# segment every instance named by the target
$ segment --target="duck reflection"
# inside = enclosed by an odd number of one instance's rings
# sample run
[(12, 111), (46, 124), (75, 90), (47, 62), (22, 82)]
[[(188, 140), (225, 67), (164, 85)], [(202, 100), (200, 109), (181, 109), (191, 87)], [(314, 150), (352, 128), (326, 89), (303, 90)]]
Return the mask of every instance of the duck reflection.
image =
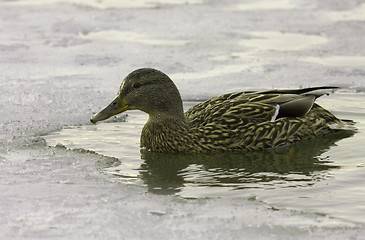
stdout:
[(285, 187), (294, 186), (312, 185), (316, 182), (328, 177), (328, 170), (340, 167), (327, 157), (322, 157), (324, 153), (339, 140), (352, 136), (354, 131), (340, 131), (329, 135), (299, 142), (282, 148), (260, 151), (211, 154), (199, 154), (195, 155), (187, 154), (167, 154), (151, 152), (146, 150), (141, 150), (141, 157), (144, 161), (139, 169), (142, 180), (147, 184), (149, 191), (158, 194), (174, 194), (179, 192), (187, 185), (192, 185), (209, 187), (213, 186), (230, 187), (234, 189), (273, 187), (278, 184)]

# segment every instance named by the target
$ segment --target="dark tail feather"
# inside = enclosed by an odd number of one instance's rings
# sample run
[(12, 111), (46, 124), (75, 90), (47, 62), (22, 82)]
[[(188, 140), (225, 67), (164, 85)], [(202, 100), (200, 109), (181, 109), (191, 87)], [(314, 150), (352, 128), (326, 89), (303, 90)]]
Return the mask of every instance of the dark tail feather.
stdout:
[(320, 87), (315, 87), (299, 89), (291, 89), (285, 90), (287, 89), (281, 90), (271, 90), (262, 92), (262, 93), (267, 94), (300, 94), (307, 93), (313, 91), (327, 89), (327, 90), (332, 89), (332, 90), (337, 89), (340, 87), (332, 86), (322, 86)]

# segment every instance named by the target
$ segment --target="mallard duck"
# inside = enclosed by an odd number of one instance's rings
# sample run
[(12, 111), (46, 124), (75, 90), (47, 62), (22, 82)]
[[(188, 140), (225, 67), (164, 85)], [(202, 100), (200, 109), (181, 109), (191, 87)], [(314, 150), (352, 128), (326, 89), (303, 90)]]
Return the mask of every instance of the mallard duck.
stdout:
[(140, 110), (149, 114), (149, 118), (142, 130), (140, 141), (140, 146), (149, 150), (159, 152), (179, 152), (192, 153), (213, 152), (258, 150), (283, 146), (305, 139), (327, 134), (333, 131), (329, 125), (342, 122), (328, 111), (314, 103), (316, 99), (326, 93), (313, 91), (323, 89), (333, 89), (337, 87), (319, 87), (289, 90), (279, 90), (240, 92), (230, 93), (209, 99), (194, 106), (184, 113), (180, 93), (171, 79), (161, 71), (149, 68), (143, 68), (134, 71), (127, 75), (123, 81), (116, 97), (108, 106), (90, 119), (92, 124), (128, 110)]

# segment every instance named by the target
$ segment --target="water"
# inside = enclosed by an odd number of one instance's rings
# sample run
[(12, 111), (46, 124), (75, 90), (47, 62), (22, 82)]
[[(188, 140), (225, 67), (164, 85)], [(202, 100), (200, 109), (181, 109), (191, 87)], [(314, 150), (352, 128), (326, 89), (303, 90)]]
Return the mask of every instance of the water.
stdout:
[[(313, 212), (330, 216), (334, 220), (358, 223), (365, 223), (364, 215), (365, 211), (365, 190), (363, 189), (365, 160), (361, 151), (357, 151), (362, 145), (365, 140), (365, 109), (362, 104), (365, 100), (365, 94), (345, 93), (337, 93), (320, 101), (339, 117), (343, 119), (353, 119), (356, 123), (356, 131), (351, 130), (301, 142), (288, 147), (272, 150), (243, 153), (201, 154), (197, 155), (181, 154), (166, 154), (152, 153), (139, 148), (139, 138), (142, 127), (147, 118), (145, 112), (133, 111), (120, 120), (108, 123), (102, 123), (98, 125), (76, 126), (67, 128), (50, 136), (44, 136), (50, 146), (61, 145), (71, 149), (78, 148), (91, 150), (104, 155), (117, 158), (120, 162), (104, 169), (105, 173), (113, 175), (116, 181), (144, 186), (151, 192), (157, 194), (174, 194), (184, 198), (195, 199), (213, 197), (254, 199), (262, 201), (276, 208), (290, 208)], [(197, 102), (185, 102), (186, 110)]]
[[(364, 4), (356, 0), (341, 1), (325, 0), (279, 0), (264, 1), (139, 0), (135, 1), (31, 0), (3, 1), (0, 7), (0, 239), (302, 239), (364, 239), (364, 149), (364, 95), (365, 77)], [(198, 101), (227, 92), (332, 85), (343, 86), (344, 90), (320, 99), (320, 103), (340, 117), (356, 120), (356, 134), (334, 135), (293, 145), (279, 150), (241, 154), (197, 155), (165, 155), (139, 152), (139, 135), (147, 115), (137, 111), (95, 126), (90, 124), (89, 117), (105, 106), (116, 94), (123, 76), (139, 67), (154, 67), (167, 73), (178, 86), (187, 108)]]

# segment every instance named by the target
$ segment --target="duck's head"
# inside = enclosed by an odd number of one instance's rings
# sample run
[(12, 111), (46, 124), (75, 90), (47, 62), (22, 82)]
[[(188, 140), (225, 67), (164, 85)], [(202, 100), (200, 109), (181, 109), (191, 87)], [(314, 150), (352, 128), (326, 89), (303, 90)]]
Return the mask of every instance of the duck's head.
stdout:
[(169, 77), (160, 71), (149, 68), (143, 68), (134, 71), (127, 75), (123, 81), (116, 97), (107, 107), (95, 115), (89, 120), (93, 123), (107, 119), (110, 117), (128, 110), (134, 110), (138, 109), (147, 113), (153, 117), (172, 117), (177, 118), (184, 117), (182, 103), (178, 89)]

